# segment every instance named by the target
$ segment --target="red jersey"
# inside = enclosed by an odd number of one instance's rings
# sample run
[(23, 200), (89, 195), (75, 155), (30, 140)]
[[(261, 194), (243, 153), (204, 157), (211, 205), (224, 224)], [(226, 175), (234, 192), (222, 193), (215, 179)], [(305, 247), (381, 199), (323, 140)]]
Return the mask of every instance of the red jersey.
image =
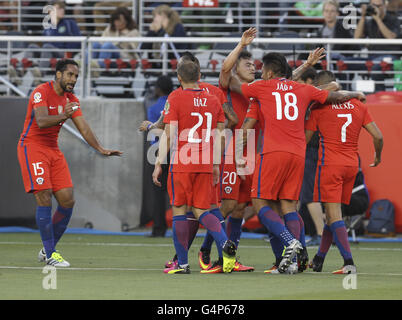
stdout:
[[(56, 115), (64, 113), (64, 108), (67, 103), (67, 98), (71, 102), (77, 102), (79, 106), (79, 99), (74, 94), (65, 92), (63, 96), (59, 96), (54, 89), (53, 85), (53, 81), (42, 84), (35, 88), (30, 96), (23, 131), (20, 138), (21, 145), (34, 143), (51, 147), (58, 148), (58, 134), (64, 122), (60, 122), (58, 125), (40, 129), (35, 120), (35, 108), (45, 106), (48, 108), (48, 115)], [(81, 108), (78, 108), (73, 114), (72, 118), (82, 115)]]
[(262, 148), (262, 154), (276, 151), (289, 152), (300, 156), (304, 158), (306, 144), (305, 140), (304, 125), (305, 113), (311, 101), (316, 100), (322, 103), (326, 102), (329, 92), (311, 86), (288, 80), (284, 79), (260, 80), (256, 81), (250, 84), (243, 84), (241, 88), (243, 95), (248, 98), (255, 98), (261, 103), (261, 113), (263, 117), (263, 122), (264, 130)]
[(212, 172), (213, 166), (213, 131), (217, 126), (218, 122), (224, 122), (225, 118), (222, 105), (215, 96), (201, 89), (182, 89), (181, 88), (172, 92), (168, 97), (164, 112), (164, 123), (169, 124), (176, 124), (178, 128), (177, 136), (175, 138), (175, 142), (171, 159), (171, 172)]
[(358, 141), (360, 132), (362, 127), (373, 121), (371, 116), (366, 106), (357, 99), (353, 99), (341, 104), (329, 104), (313, 109), (306, 123), (306, 130), (319, 131), (320, 139), (319, 157), (322, 166), (323, 165), (358, 166)]

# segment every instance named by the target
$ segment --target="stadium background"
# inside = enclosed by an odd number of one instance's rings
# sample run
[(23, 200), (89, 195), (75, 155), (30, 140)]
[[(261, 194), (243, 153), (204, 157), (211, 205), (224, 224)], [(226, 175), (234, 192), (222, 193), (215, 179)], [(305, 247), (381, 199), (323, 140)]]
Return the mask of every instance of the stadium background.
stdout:
[[(120, 231), (123, 225), (135, 226), (139, 224), (143, 191), (142, 178), (144, 135), (137, 132), (138, 125), (146, 118), (145, 107), (153, 98), (149, 93), (158, 74), (170, 74), (174, 82), (175, 59), (168, 56), (173, 53), (169, 48), (160, 59), (148, 60), (141, 56), (134, 65), (127, 62), (126, 66), (112, 65), (107, 68), (91, 69), (91, 64), (85, 64), (83, 52), (94, 39), (79, 36), (74, 40), (81, 43), (81, 49), (73, 50), (68, 54), (82, 62), (81, 79), (76, 87), (84, 114), (94, 131), (105, 146), (116, 147), (125, 152), (124, 157), (116, 159), (105, 159), (99, 156), (77, 137), (73, 130), (63, 129), (60, 134), (59, 144), (67, 159), (75, 186), (76, 208), (70, 227), (90, 227), (103, 230)], [(320, 11), (319, 7), (309, 12), (295, 7), (295, 1), (288, 1), (286, 6), (279, 6), (277, 1), (223, 1), (211, 1), (219, 6), (219, 10), (215, 7), (179, 7), (192, 1), (165, 1), (180, 11), (187, 34), (186, 41), (193, 43), (192, 49), (201, 62), (204, 80), (216, 84), (221, 61), (237, 40), (243, 29), (256, 24), (260, 31), (260, 37), (268, 41), (257, 42), (251, 49), (257, 63), (266, 50), (284, 51), (295, 67), (305, 58), (306, 52), (319, 42), (327, 39), (313, 40), (316, 32), (322, 24), (322, 17), (316, 14)], [(1, 115), (0, 119), (1, 177), (0, 226), (17, 225), (34, 227), (34, 202), (32, 196), (24, 194), (16, 153), (16, 142), (21, 132), (26, 111), (27, 96), (32, 89), (34, 77), (29, 71), (15, 79), (10, 76), (9, 66), (22, 61), (27, 43), (47, 41), (40, 38), (18, 38), (18, 36), (40, 36), (44, 15), (43, 11), (44, 1), (0, 1), (1, 6), (0, 67), (0, 101)], [(373, 93), (367, 92), (369, 108), (384, 136), (385, 145), (382, 164), (377, 168), (368, 168), (374, 152), (368, 133), (362, 132), (360, 147), (362, 163), (371, 202), (384, 198), (391, 200), (395, 207), (396, 232), (402, 232), (402, 203), (400, 183), (402, 179), (400, 167), (402, 153), (401, 138), (402, 95), (399, 91), (398, 77), (401, 73), (397, 64), (402, 54), (399, 49), (396, 60), (386, 62), (378, 72), (389, 75), (385, 80), (386, 92)], [(94, 4), (106, 1), (85, 1), (85, 5), (67, 4), (67, 17), (77, 19), (83, 36), (98, 37), (108, 23), (107, 18), (118, 1), (112, 1), (112, 6), (98, 6), (97, 14), (93, 12)], [(141, 35), (145, 37), (152, 18), (152, 1), (125, 1), (132, 11)], [(361, 70), (347, 70), (342, 63), (319, 64), (318, 68), (332, 68), (340, 74), (346, 75), (360, 73), (359, 81), (371, 76), (366, 64)], [(360, 83), (348, 76), (342, 82), (355, 90)], [(47, 69), (43, 71), (43, 81), (52, 79), (52, 62)], [(139, 39), (135, 41), (165, 41), (161, 39)], [(287, 31), (279, 30), (278, 25), (281, 18), (286, 18), (280, 24)], [(72, 11), (81, 8), (82, 15), (78, 15)], [(319, 5), (320, 1), (310, 1), (310, 5)], [(289, 40), (300, 37), (300, 43)], [(402, 40), (391, 42), (401, 46)], [(282, 41), (270, 46), (267, 42)], [(234, 37), (232, 43), (228, 43), (228, 37)], [(339, 2), (344, 5), (349, 4), (348, 0)], [(97, 70), (101, 76), (93, 76)], [(385, 51), (388, 44), (384, 42)]]

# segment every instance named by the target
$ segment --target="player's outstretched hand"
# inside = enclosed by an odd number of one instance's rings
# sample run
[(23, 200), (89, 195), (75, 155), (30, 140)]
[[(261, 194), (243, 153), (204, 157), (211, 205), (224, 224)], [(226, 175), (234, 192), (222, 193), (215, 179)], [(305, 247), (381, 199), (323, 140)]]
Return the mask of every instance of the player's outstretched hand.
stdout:
[(103, 149), (99, 152), (103, 155), (106, 156), (120, 156), (124, 153), (122, 152), (117, 150), (113, 150)]
[(365, 94), (361, 92), (357, 92), (358, 96), (357, 99), (364, 103), (366, 102), (366, 96)]
[(153, 183), (156, 185), (160, 187), (162, 186), (160, 181), (158, 179), (162, 172), (162, 168), (160, 164), (156, 164), (152, 175)]
[(152, 122), (146, 120), (142, 122), (138, 129), (139, 131), (144, 132), (148, 131), (148, 127), (151, 123), (152, 125)]
[(257, 29), (253, 27), (252, 27), (243, 32), (241, 40), (241, 45), (244, 47), (249, 45), (255, 38), (257, 33)]
[(316, 64), (323, 58), (326, 56), (325, 52), (325, 48), (316, 48), (314, 51), (310, 52), (308, 57), (307, 62), (310, 66), (314, 66)]
[(374, 167), (378, 166), (381, 162), (381, 158), (377, 157), (377, 155), (375, 155), (375, 158), (373, 163), (369, 165), (371, 166), (369, 167)]

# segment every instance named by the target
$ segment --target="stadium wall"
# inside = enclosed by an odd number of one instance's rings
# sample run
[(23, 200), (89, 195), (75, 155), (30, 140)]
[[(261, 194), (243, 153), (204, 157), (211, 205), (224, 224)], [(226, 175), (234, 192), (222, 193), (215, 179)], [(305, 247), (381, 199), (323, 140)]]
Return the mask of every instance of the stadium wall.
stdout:
[[(70, 227), (82, 227), (91, 225), (96, 229), (115, 231), (120, 231), (123, 223), (132, 226), (138, 225), (140, 216), (142, 192), (143, 134), (137, 133), (137, 127), (145, 117), (143, 103), (132, 100), (114, 100), (86, 99), (81, 101), (81, 106), (86, 119), (105, 148), (117, 149), (124, 152), (123, 157), (102, 157), (85, 143), (63, 128), (60, 132), (59, 139), (59, 145), (66, 158), (69, 165), (74, 185), (74, 192), (76, 204)], [(34, 216), (35, 206), (32, 195), (25, 194), (21, 179), (20, 170), (16, 154), (16, 145), (23, 126), (27, 105), (27, 99), (19, 98), (10, 99), (2, 98), (0, 102), (2, 113), (0, 124), (0, 145), (2, 152), (0, 163), (2, 175), (0, 187), (2, 197), (0, 197), (0, 225), (14, 225), (35, 226)], [(70, 119), (65, 123), (76, 129)]]

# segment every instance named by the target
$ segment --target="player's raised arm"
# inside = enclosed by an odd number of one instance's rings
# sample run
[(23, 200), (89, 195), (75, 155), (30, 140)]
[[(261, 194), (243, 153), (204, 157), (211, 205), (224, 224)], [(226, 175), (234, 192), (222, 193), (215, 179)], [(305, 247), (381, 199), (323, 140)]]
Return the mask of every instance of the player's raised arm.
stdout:
[(67, 103), (65, 106), (64, 113), (56, 115), (49, 115), (47, 106), (43, 106), (37, 107), (35, 109), (35, 119), (37, 123), (39, 128), (46, 128), (51, 127), (57, 125), (62, 122), (66, 121), (67, 119), (71, 118), (75, 110), (75, 107), (79, 104), (76, 102), (70, 102), (67, 98)]
[(293, 71), (292, 76), (292, 80), (295, 81), (299, 80), (303, 73), (310, 67), (312, 67), (317, 63), (323, 58), (326, 56), (325, 53), (325, 48), (316, 48), (314, 51), (310, 52), (308, 58), (304, 64), (303, 64)]
[(375, 123), (376, 122), (371, 122), (363, 126), (369, 133), (372, 137), (375, 151), (374, 163), (370, 164), (370, 167), (375, 167), (380, 164), (381, 160), (381, 155), (383, 147), (383, 137), (382, 133)]
[(337, 103), (337, 104), (346, 102), (347, 101), (353, 99), (357, 99), (363, 102), (367, 101), (366, 100), (366, 96), (361, 92), (340, 91), (330, 91), (326, 101), (328, 103)]
[(83, 137), (88, 144), (96, 150), (103, 155), (108, 156), (120, 156), (123, 154), (121, 151), (115, 150), (104, 149), (93, 132), (91, 128), (83, 116), (79, 116), (71, 119), (74, 123), (76, 127)]
[(235, 48), (231, 51), (224, 61), (220, 72), (219, 79), (220, 84), (223, 88), (228, 89), (231, 76), (231, 72), (237, 61), (240, 53), (246, 47), (253, 41), (256, 36), (257, 32), (257, 28), (249, 28), (242, 34), (242, 38)]

